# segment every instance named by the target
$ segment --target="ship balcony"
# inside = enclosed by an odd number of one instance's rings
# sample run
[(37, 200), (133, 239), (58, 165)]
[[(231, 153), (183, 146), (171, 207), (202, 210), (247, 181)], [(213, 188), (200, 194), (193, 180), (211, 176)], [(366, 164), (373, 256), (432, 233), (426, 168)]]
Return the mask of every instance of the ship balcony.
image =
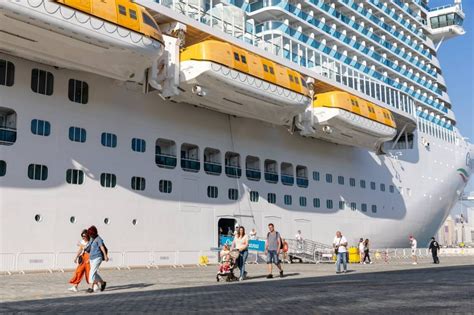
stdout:
[(277, 183), (278, 181), (278, 174), (275, 172), (268, 172), (266, 171), (264, 175), (265, 179), (266, 182), (271, 183)]
[(181, 167), (184, 171), (193, 172), (198, 172), (200, 169), (200, 161), (197, 159), (192, 158), (188, 158), (182, 157), (181, 160)]
[(156, 163), (159, 167), (172, 169), (176, 167), (177, 163), (177, 159), (176, 156), (172, 155), (164, 154), (156, 154), (155, 157), (155, 161)]
[(459, 3), (452, 5), (448, 5), (431, 9), (428, 15), (429, 24), (431, 28), (431, 38), (435, 43), (461, 35), (465, 34), (465, 31), (462, 25), (464, 21), (465, 15)]
[(222, 172), (222, 167), (221, 163), (213, 162), (204, 162), (204, 170), (207, 174), (214, 175), (220, 175)]
[(297, 185), (298, 187), (307, 188), (309, 184), (309, 182), (308, 178), (304, 177), (297, 177), (296, 179)]
[(283, 175), (282, 173), (281, 177), (281, 181), (283, 185), (287, 185), (290, 186), (294, 185), (294, 176), (290, 175)]
[(240, 178), (242, 173), (242, 171), (240, 167), (238, 166), (230, 165), (226, 165), (225, 168), (225, 172), (228, 177), (235, 178)]
[(3, 126), (0, 126), (0, 145), (11, 145), (16, 142), (17, 134), (17, 132), (15, 128), (11, 128)]
[(242, 174), (240, 159), (240, 154), (233, 152), (226, 152), (225, 157), (225, 172), (228, 177), (235, 178), (240, 178)]
[(258, 181), (261, 179), (261, 171), (259, 169), (255, 169), (247, 168), (246, 171), (246, 175), (249, 180)]

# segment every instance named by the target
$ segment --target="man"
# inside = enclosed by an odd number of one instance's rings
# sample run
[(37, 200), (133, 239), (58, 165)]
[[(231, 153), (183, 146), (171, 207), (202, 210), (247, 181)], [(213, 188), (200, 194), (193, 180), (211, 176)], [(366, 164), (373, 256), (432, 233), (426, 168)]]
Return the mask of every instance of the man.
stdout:
[(266, 243), (267, 263), (268, 269), (269, 275), (268, 273), (267, 279), (273, 278), (272, 271), (272, 262), (276, 265), (280, 271), (280, 277), (283, 277), (283, 270), (279, 258), (280, 251), (282, 246), (282, 240), (279, 233), (274, 229), (274, 226), (271, 222), (268, 226), (269, 230), (267, 237)]
[(432, 237), (429, 246), (429, 250), (431, 251), (433, 259), (433, 263), (435, 264), (439, 264), (438, 251), (440, 248), (439, 244), (435, 239), (435, 237)]
[(299, 252), (301, 252), (303, 248), (304, 240), (304, 238), (303, 238), (301, 230), (298, 230), (296, 235), (295, 237), (297, 244), (297, 248)]
[(417, 240), (412, 236), (410, 236), (409, 241), (410, 239), (411, 253), (413, 261), (412, 265), (417, 265), (417, 257), (416, 253), (417, 249)]
[(340, 231), (337, 231), (333, 242), (333, 246), (335, 253), (337, 257), (336, 266), (336, 273), (339, 274), (340, 272), (340, 267), (342, 261), (343, 267), (343, 273), (347, 273), (347, 247), (348, 243), (346, 238), (344, 237)]

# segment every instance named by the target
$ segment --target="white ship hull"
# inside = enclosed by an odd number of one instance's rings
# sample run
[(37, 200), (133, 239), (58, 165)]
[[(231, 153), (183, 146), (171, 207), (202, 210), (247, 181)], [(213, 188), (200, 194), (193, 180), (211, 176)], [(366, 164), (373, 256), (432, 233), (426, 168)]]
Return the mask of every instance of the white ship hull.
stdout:
[[(465, 184), (457, 169), (462, 168), (471, 171), (466, 165), (467, 145), (451, 143), (423, 134), (423, 138), (430, 142), (429, 150), (421, 144), (421, 137), (416, 133), (414, 148), (392, 155), (378, 155), (363, 149), (331, 143), (290, 134), (286, 129), (250, 119), (234, 117), (189, 105), (168, 102), (153, 94), (144, 95), (139, 89), (96, 75), (53, 68), (0, 53), (0, 58), (15, 63), (15, 84), (10, 87), (0, 86), (0, 107), (12, 108), (17, 114), (17, 140), (12, 146), (0, 146), (0, 159), (7, 162), (6, 175), (0, 178), (0, 270), (22, 270), (72, 267), (73, 254), (81, 229), (95, 224), (112, 254), (113, 264), (145, 265), (151, 264), (196, 264), (201, 254), (215, 257), (209, 250), (218, 245), (218, 219), (234, 218), (248, 229), (256, 228), (260, 236), (266, 235), (267, 223), (272, 222), (285, 238), (292, 238), (298, 230), (302, 230), (304, 237), (330, 244), (336, 230), (341, 230), (353, 245), (360, 236), (371, 239), (374, 247), (407, 247), (409, 235), (415, 235), (422, 247), (433, 236), (454, 205)], [(240, 153), (243, 176), (238, 180), (225, 175), (215, 176), (206, 174), (203, 169), (196, 173), (183, 171), (178, 163), (175, 169), (159, 168), (155, 163), (154, 144), (159, 137), (174, 140), (179, 148), (183, 142), (198, 145), (202, 164), (202, 153), (206, 147), (218, 148), (223, 156), (228, 151)], [(266, 183), (263, 178), (259, 181), (249, 181), (245, 175), (245, 159), (247, 155), (259, 157), (261, 170), (265, 159), (307, 166), (309, 175), (309, 188)], [(50, 71), (55, 76), (55, 88), (52, 97), (33, 93), (30, 88), (31, 70), (37, 67)], [(89, 83), (89, 103), (84, 105), (68, 101), (67, 82), (71, 77)], [(31, 181), (26, 174), (30, 163), (47, 165), (50, 172), (46, 181)], [(30, 129), (33, 118), (51, 122), (51, 135), (46, 137), (32, 134)], [(66, 169), (84, 169), (85, 179), (82, 185), (66, 184)], [(87, 129), (86, 143), (71, 142), (67, 136), (71, 125)], [(101, 146), (101, 135), (104, 131), (117, 134), (118, 144), (115, 149)], [(100, 175), (105, 172), (117, 174), (117, 185), (114, 189), (100, 186)], [(130, 183), (132, 176), (146, 177), (146, 189), (142, 191), (131, 190)], [(143, 153), (133, 152), (130, 145), (132, 137), (146, 140), (147, 150)], [(172, 181), (172, 193), (159, 193), (158, 182), (162, 179)], [(239, 200), (233, 201), (228, 199), (228, 188), (239, 188)], [(218, 198), (210, 199), (207, 195), (207, 186), (218, 186)], [(340, 200), (357, 203), (357, 211), (346, 205), (344, 211), (337, 208)], [(249, 190), (259, 192), (259, 202), (250, 202)], [(276, 193), (276, 204), (267, 203), (267, 193)], [(284, 195), (292, 195), (292, 206), (283, 203)], [(321, 207), (313, 208), (313, 198), (320, 198)], [(307, 207), (300, 206), (299, 197), (307, 197)], [(320, 172), (320, 181), (312, 180), (313, 171)], [(325, 174), (333, 174), (333, 183), (326, 183)], [(326, 199), (334, 201), (333, 210), (326, 207)], [(345, 185), (338, 184), (338, 176), (345, 176)], [(362, 178), (368, 184), (364, 190), (358, 183)], [(356, 178), (356, 187), (350, 187), (349, 178)], [(360, 210), (362, 202), (368, 205), (367, 213)], [(370, 181), (376, 182), (376, 190), (371, 190)], [(386, 184), (386, 191), (380, 191), (380, 183)], [(389, 190), (389, 184), (397, 188), (393, 194)], [(371, 205), (377, 205), (377, 213), (371, 211)], [(34, 220), (37, 214), (41, 215), (40, 223)], [(75, 217), (75, 223), (70, 223), (71, 217)]]

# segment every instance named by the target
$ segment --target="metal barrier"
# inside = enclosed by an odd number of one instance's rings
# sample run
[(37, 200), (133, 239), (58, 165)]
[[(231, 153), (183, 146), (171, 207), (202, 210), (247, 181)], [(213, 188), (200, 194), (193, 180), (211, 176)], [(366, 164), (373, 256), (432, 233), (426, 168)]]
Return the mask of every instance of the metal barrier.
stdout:
[(296, 259), (302, 262), (307, 262), (318, 263), (329, 259), (330, 261), (332, 258), (332, 246), (325, 244), (306, 239), (301, 241), (293, 239), (286, 239), (288, 246), (288, 255), (290, 258), (290, 262)]

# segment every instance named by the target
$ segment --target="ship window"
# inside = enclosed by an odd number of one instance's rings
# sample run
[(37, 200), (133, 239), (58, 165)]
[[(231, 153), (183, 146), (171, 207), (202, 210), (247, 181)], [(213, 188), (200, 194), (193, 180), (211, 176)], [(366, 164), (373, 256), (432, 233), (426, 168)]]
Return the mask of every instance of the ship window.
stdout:
[(137, 177), (135, 176), (131, 178), (131, 188), (134, 190), (142, 191), (145, 190), (146, 184), (146, 179), (142, 177)]
[(290, 74), (289, 77), (290, 81), (293, 82), (294, 82), (293, 76)]
[(246, 57), (244, 55), (240, 55), (242, 63), (247, 64)]
[(86, 131), (84, 128), (76, 127), (70, 127), (69, 130), (69, 139), (74, 142), (78, 142), (83, 143), (86, 141)]
[(383, 192), (385, 192), (386, 186), (385, 188), (385, 184), (381, 183), (380, 186), (380, 190)]
[(148, 15), (142, 12), (143, 21), (144, 23), (158, 31), (159, 29), (154, 20)]
[(34, 164), (30, 164), (28, 167), (28, 177), (32, 180), (39, 180), (44, 181), (47, 179), (48, 175), (48, 167), (44, 165)]
[(307, 198), (302, 196), (299, 198), (299, 201), (301, 207), (306, 207), (307, 205)]
[(377, 206), (376, 205), (372, 205), (371, 209), (373, 213), (376, 213), (377, 211)]
[(338, 176), (338, 184), (343, 185), (344, 185), (344, 183), (345, 181), (343, 176)]
[(296, 84), (299, 84), (299, 80), (295, 75), (294, 80)]
[(303, 87), (307, 88), (308, 87), (306, 81), (303, 79), (301, 79), (301, 83), (303, 86)]
[(339, 201), (339, 210), (344, 210), (345, 206), (345, 202), (343, 201)]
[(362, 202), (361, 207), (362, 212), (367, 212), (367, 204), (363, 203)]
[(389, 188), (390, 193), (394, 193), (395, 191), (395, 187), (392, 185), (390, 185)]
[(198, 172), (200, 169), (199, 151), (199, 147), (198, 146), (193, 144), (183, 143), (181, 147), (181, 166), (184, 171), (191, 172)]
[(236, 178), (240, 178), (241, 176), (240, 158), (240, 154), (232, 152), (226, 152), (225, 157), (225, 172), (228, 177)]
[(68, 169), (66, 172), (66, 180), (68, 184), (81, 185), (83, 184), (84, 180), (84, 173), (82, 170), (72, 169)]
[(12, 86), (14, 84), (14, 80), (15, 68), (14, 64), (8, 61), (0, 59), (0, 85), (8, 86)]
[(172, 191), (172, 182), (168, 180), (160, 180), (159, 183), (159, 191), (163, 193), (171, 193)]
[(276, 202), (276, 194), (274, 193), (268, 193), (267, 199), (268, 203), (273, 204), (277, 203)]
[(204, 153), (204, 169), (207, 174), (214, 175), (220, 175), (222, 171), (221, 158), (221, 154), (219, 150), (218, 149), (210, 148), (205, 148)]
[(326, 201), (326, 205), (327, 209), (332, 209), (333, 207), (333, 201), (329, 199), (327, 200)]
[(355, 202), (351, 202), (350, 206), (352, 211), (353, 211), (357, 210), (357, 206)]
[(284, 204), (287, 205), (291, 205), (292, 203), (292, 196), (290, 195), (284, 195)]
[(231, 200), (237, 200), (238, 198), (238, 194), (239, 196), (238, 190), (233, 188), (230, 188), (228, 191), (228, 198)]
[(51, 131), (51, 126), (49, 122), (47, 121), (35, 119), (34, 118), (31, 122), (31, 132), (36, 135), (45, 136), (49, 136)]
[(73, 79), (69, 80), (68, 92), (68, 96), (70, 101), (83, 104), (87, 104), (88, 100), (88, 85), (86, 82)]
[(258, 191), (250, 191), (250, 201), (253, 202), (258, 202), (259, 198), (259, 194)]
[(5, 176), (7, 168), (7, 165), (5, 161), (4, 160), (0, 160), (0, 177), (1, 177)]
[(263, 64), (263, 68), (265, 72), (268, 72), (268, 66), (265, 64)]
[(129, 14), (131, 19), (137, 20), (137, 15), (135, 10), (129, 9)]
[(104, 131), (101, 136), (101, 141), (102, 145), (106, 147), (110, 147), (115, 148), (117, 145), (117, 137), (115, 134), (109, 133), (105, 133)]
[(328, 183), (332, 183), (332, 174), (326, 174), (326, 182)]
[(318, 181), (320, 181), (320, 173), (317, 171), (313, 171), (313, 180)]
[(215, 186), (208, 186), (207, 189), (207, 195), (209, 198), (213, 198), (214, 199), (218, 197), (218, 188)]
[(351, 187), (355, 187), (356, 185), (356, 180), (354, 178), (350, 178), (350, 181), (349, 182)]
[(54, 77), (52, 73), (42, 70), (37, 69), (33, 69), (32, 72), (31, 85), (31, 89), (36, 93), (51, 96), (53, 93)]
[(258, 181), (261, 179), (260, 163), (260, 159), (257, 157), (248, 155), (246, 158), (245, 165), (246, 163), (246, 175), (249, 180)]
[(155, 162), (160, 168), (164, 168), (173, 169), (177, 166), (176, 150), (176, 144), (173, 140), (163, 139), (157, 139), (155, 146)]
[(142, 139), (137, 138), (133, 138), (131, 142), (131, 146), (132, 150), (136, 152), (140, 152), (142, 153), (146, 151), (146, 141)]
[(274, 75), (274, 68), (270, 66), (269, 68), (269, 72), (273, 75)]
[(234, 58), (236, 61), (240, 61), (239, 54), (236, 52), (234, 52)]
[(366, 181), (364, 180), (360, 180), (360, 187), (365, 189), (366, 187)]
[(370, 186), (371, 190), (376, 190), (376, 183), (374, 182), (370, 182)]
[(110, 188), (114, 188), (116, 185), (116, 176), (115, 174), (107, 173), (102, 173), (100, 177), (100, 182), (102, 187)]
[(121, 15), (125, 15), (126, 17), (126, 8), (124, 6), (120, 5), (118, 5), (119, 12)]
[(318, 198), (313, 198), (313, 207), (316, 208), (320, 208), (320, 199)]

